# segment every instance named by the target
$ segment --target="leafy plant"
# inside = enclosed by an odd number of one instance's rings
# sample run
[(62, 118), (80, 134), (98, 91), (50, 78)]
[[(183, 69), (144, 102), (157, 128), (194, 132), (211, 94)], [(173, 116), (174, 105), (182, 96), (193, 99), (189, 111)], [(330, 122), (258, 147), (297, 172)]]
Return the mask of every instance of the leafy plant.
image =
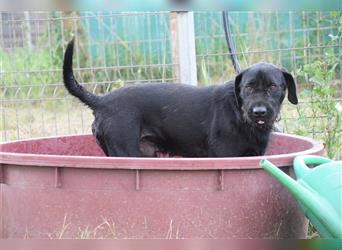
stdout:
[(297, 74), (305, 79), (309, 84), (310, 89), (306, 89), (301, 92), (301, 95), (304, 100), (308, 100), (308, 105), (299, 106), (297, 110), (299, 117), (299, 122), (301, 124), (295, 133), (305, 135), (311, 134), (314, 138), (318, 138), (323, 140), (325, 144), (328, 157), (333, 158), (341, 158), (341, 152), (342, 143), (341, 136), (342, 131), (341, 110), (341, 105), (336, 99), (337, 94), (338, 96), (337, 88), (332, 84), (336, 73), (340, 72), (338, 53), (335, 53), (334, 49), (340, 44), (342, 37), (342, 16), (339, 20), (340, 28), (337, 35), (328, 35), (331, 39), (330, 43), (331, 47), (326, 50), (322, 60), (316, 60), (311, 63), (305, 64), (298, 70)]

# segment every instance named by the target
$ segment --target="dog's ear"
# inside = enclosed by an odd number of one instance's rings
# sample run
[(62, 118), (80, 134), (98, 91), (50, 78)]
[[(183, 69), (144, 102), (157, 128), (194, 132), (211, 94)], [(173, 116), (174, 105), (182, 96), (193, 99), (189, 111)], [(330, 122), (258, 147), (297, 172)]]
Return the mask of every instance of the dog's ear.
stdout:
[(240, 107), (242, 105), (242, 101), (240, 95), (240, 83), (243, 75), (245, 71), (241, 71), (235, 78), (235, 97), (237, 101), (238, 106)]
[(286, 70), (282, 68), (281, 70), (283, 73), (285, 79), (288, 92), (288, 100), (293, 104), (298, 104), (297, 92), (296, 91), (296, 85), (293, 76)]

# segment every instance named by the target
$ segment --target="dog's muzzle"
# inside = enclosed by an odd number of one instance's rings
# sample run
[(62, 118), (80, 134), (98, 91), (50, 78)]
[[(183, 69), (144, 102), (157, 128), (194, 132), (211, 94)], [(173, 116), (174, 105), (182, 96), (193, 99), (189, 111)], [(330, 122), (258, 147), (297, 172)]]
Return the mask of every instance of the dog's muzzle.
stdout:
[(257, 124), (261, 125), (265, 124), (265, 120), (267, 112), (267, 107), (262, 105), (258, 106), (256, 106), (252, 108), (252, 114), (254, 119), (257, 123)]
[(263, 104), (255, 104), (257, 105), (252, 105), (248, 110), (248, 120), (253, 124), (258, 127), (261, 127), (268, 126), (272, 125), (275, 119), (274, 118), (274, 113), (272, 109), (272, 108), (267, 105)]

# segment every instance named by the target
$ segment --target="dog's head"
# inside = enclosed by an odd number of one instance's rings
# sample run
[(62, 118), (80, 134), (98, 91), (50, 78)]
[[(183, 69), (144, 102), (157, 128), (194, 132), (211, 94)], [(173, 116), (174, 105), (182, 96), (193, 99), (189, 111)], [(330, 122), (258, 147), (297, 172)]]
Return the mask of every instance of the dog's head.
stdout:
[(271, 64), (264, 63), (260, 63), (251, 66), (240, 73), (235, 80), (235, 93), (239, 107), (240, 107), (245, 121), (255, 127), (262, 128), (271, 128), (279, 113), (281, 105), (284, 99), (286, 90), (288, 91), (288, 100), (293, 104), (298, 104), (295, 81), (290, 73)]

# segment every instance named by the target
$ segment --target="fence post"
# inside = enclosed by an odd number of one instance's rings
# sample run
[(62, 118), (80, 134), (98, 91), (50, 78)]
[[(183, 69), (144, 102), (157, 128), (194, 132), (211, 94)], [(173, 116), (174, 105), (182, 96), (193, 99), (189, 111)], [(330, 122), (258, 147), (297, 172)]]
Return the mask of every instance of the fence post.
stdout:
[(173, 73), (173, 78), (181, 83), (193, 85), (197, 85), (197, 78), (196, 55), (195, 45), (194, 22), (194, 17), (193, 12), (188, 12), (183, 11), (179, 12), (170, 12), (170, 34), (172, 55)]
[(32, 49), (32, 33), (30, 19), (30, 15), (29, 11), (25, 11), (24, 13), (25, 19), (25, 24), (26, 26), (24, 30), (25, 34), (25, 36), (24, 36), (27, 42), (27, 45), (30, 52)]

